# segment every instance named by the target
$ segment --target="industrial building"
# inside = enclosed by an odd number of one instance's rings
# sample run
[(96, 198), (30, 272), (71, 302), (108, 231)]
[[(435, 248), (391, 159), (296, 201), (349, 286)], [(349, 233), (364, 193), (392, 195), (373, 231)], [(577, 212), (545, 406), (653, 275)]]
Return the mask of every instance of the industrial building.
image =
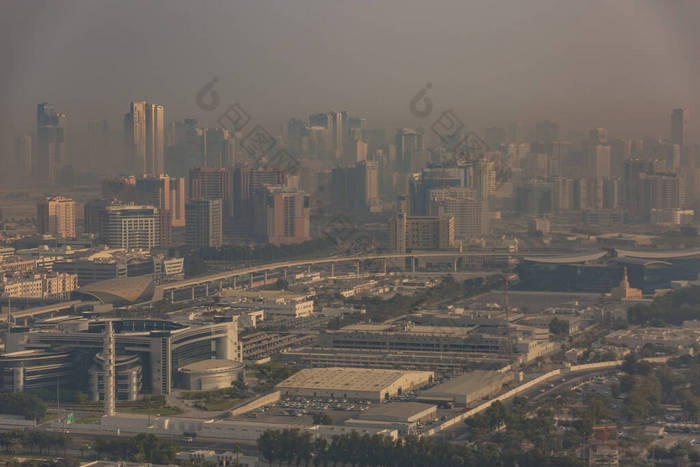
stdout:
[(412, 371), (348, 368), (325, 368), (303, 369), (277, 385), (276, 389), (286, 396), (298, 396), (328, 398), (361, 399), (382, 402), (401, 394), (431, 383), (434, 377), (434, 373), (430, 371)]
[(389, 403), (373, 406), (355, 418), (349, 419), (343, 423), (347, 426), (369, 428), (379, 428), (394, 429), (398, 430), (400, 434), (407, 434), (415, 432), (418, 423), (429, 421), (436, 418), (437, 406), (433, 404), (428, 404), (417, 402), (389, 402)]
[(448, 381), (425, 390), (419, 392), (417, 399), (424, 402), (441, 403), (451, 403), (457, 405), (464, 406), (497, 393), (502, 389), (503, 385), (513, 381), (513, 376), (512, 372), (505, 372), (476, 370), (464, 374), (451, 379)]

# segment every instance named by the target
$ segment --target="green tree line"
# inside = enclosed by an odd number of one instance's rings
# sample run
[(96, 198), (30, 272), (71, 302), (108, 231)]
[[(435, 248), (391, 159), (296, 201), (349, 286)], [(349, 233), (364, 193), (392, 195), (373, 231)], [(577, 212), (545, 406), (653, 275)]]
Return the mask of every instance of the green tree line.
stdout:
[(178, 448), (175, 443), (164, 441), (152, 434), (140, 434), (134, 437), (107, 439), (99, 437), (95, 439), (94, 449), (101, 457), (105, 457), (111, 460), (119, 460), (137, 462), (147, 462), (157, 464), (169, 464), (174, 463)]
[(633, 306), (628, 310), (627, 315), (629, 323), (650, 326), (681, 325), (683, 321), (690, 320), (700, 319), (700, 287), (686, 287), (660, 296), (654, 299), (652, 303), (648, 305), (644, 304), (638, 304)]
[(34, 420), (38, 422), (45, 416), (47, 407), (44, 401), (36, 395), (28, 393), (12, 393), (0, 393), (0, 413), (23, 416), (29, 420)]
[(450, 443), (441, 443), (429, 438), (420, 438), (413, 436), (395, 440), (390, 437), (378, 434), (372, 435), (354, 432), (335, 436), (329, 441), (323, 438), (312, 438), (311, 433), (293, 429), (270, 430), (263, 433), (258, 440), (258, 447), (264, 459), (271, 464), (330, 466), (342, 465), (363, 466), (396, 466), (407, 467), (430, 466), (461, 466), (518, 465), (522, 467), (547, 466), (582, 466), (583, 464), (576, 458), (520, 449), (516, 452), (506, 452), (492, 444), (477, 448)]

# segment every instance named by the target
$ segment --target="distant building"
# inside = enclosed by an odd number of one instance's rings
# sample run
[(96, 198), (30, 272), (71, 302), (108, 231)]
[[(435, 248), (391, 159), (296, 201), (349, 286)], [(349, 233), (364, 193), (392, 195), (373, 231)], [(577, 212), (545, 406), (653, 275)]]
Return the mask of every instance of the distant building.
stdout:
[(72, 199), (60, 196), (48, 197), (37, 204), (37, 210), (38, 232), (44, 234), (48, 234), (72, 238), (76, 236), (75, 225), (75, 203)]
[(102, 197), (106, 200), (116, 199), (124, 203), (130, 203), (154, 206), (162, 211), (166, 210), (171, 212), (171, 226), (176, 227), (183, 227), (185, 223), (185, 182), (183, 177), (170, 177), (166, 175), (159, 175), (155, 176), (145, 175), (141, 177), (130, 176), (102, 181)]
[(105, 240), (110, 247), (115, 248), (149, 250), (160, 246), (160, 218), (158, 208), (151, 206), (127, 205), (118, 205), (106, 207), (106, 225)]
[(133, 101), (130, 105), (130, 112), (124, 116), (124, 129), (125, 143), (129, 160), (129, 166), (131, 170), (139, 174), (162, 175), (165, 171), (164, 157), (165, 135), (165, 120), (164, 107), (160, 105), (147, 103), (146, 101)]
[(630, 287), (628, 276), (627, 269), (625, 266), (623, 278), (618, 286), (611, 289), (611, 297), (617, 300), (638, 300), (643, 298), (642, 290)]
[(310, 240), (310, 208), (309, 195), (295, 189), (276, 186), (268, 186), (256, 193), (255, 215), (254, 215), (256, 235), (270, 243), (277, 245), (301, 243)]
[(203, 167), (199, 168), (194, 168), (189, 171), (189, 197), (192, 199), (218, 199), (222, 200), (222, 213), (224, 217), (231, 217), (234, 215), (233, 192), (233, 187), (230, 172), (226, 169), (222, 168)]
[(456, 239), (461, 240), (487, 235), (489, 231), (489, 216), (488, 201), (480, 199), (473, 199), (471, 190), (455, 188), (443, 190), (430, 190), (428, 196), (428, 214), (434, 216), (449, 216), (454, 218), (454, 235)]
[(222, 199), (194, 199), (188, 201), (186, 205), (186, 245), (193, 248), (212, 247), (216, 248), (221, 247), (223, 242), (222, 219)]
[(687, 143), (687, 131), (689, 114), (687, 109), (677, 108), (672, 111), (670, 119), (670, 139), (673, 144), (678, 144), (682, 150)]
[(69, 297), (70, 293), (78, 287), (78, 276), (74, 274), (55, 272), (51, 273), (31, 274), (17, 277), (5, 278), (2, 283), (4, 287), (3, 296), (8, 297), (30, 299), (65, 299)]
[(454, 216), (408, 216), (404, 213), (401, 213), (389, 220), (389, 236), (390, 250), (399, 253), (415, 250), (445, 250), (454, 248), (455, 242), (455, 227)]
[(68, 163), (66, 147), (66, 132), (67, 118), (65, 114), (56, 112), (53, 106), (47, 103), (42, 103), (37, 105), (37, 117), (36, 126), (37, 130), (36, 145), (36, 158), (33, 162), (33, 171), (35, 178), (39, 181), (53, 183), (60, 168)]

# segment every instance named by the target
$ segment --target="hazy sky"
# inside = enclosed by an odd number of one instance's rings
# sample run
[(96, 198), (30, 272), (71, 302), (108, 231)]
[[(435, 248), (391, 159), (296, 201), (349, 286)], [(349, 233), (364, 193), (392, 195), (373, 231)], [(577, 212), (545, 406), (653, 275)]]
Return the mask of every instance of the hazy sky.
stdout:
[(515, 120), (528, 123), (544, 119), (558, 120), (564, 130), (603, 126), (614, 134), (667, 136), (670, 109), (687, 105), (691, 110), (691, 134), (695, 136), (700, 118), (700, 32), (700, 2), (645, 0), (572, 1), (550, 0), (477, 1), (407, 0), (337, 0), (124, 1), (51, 1), (5, 0), (0, 3), (0, 128), (32, 131), (36, 102), (49, 101), (68, 114), (73, 131), (83, 131), (89, 119), (107, 119), (117, 128), (130, 100), (141, 98), (165, 105), (168, 121), (194, 115), (212, 125), (220, 111), (204, 112), (195, 106), (195, 95), (202, 85), (216, 75), (223, 106), (237, 99), (255, 119), (275, 130), (291, 116), (339, 108), (367, 118), (369, 126), (429, 125), (410, 116), (407, 102), (427, 81), (433, 84), (431, 95), (437, 111), (453, 108), (470, 128), (478, 129)]

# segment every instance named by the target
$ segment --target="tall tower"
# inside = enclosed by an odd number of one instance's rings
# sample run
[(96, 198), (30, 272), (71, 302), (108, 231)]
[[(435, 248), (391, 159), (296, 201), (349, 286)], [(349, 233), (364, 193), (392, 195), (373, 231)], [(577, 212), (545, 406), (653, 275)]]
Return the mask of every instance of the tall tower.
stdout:
[(164, 173), (165, 118), (164, 107), (160, 105), (147, 103), (146, 101), (133, 101), (130, 106), (130, 112), (125, 115), (124, 124), (125, 145), (127, 150), (128, 168), (138, 174), (148, 174), (157, 176)]
[(670, 119), (670, 139), (673, 144), (678, 144), (682, 148), (687, 142), (688, 111), (687, 109), (677, 108), (672, 111)]
[(42, 103), (37, 105), (37, 119), (36, 123), (37, 131), (37, 158), (33, 162), (33, 169), (35, 177), (41, 181), (53, 183), (59, 168), (68, 163), (67, 158), (65, 144), (66, 114), (56, 112), (54, 107), (47, 103)]
[(104, 380), (104, 407), (105, 415), (112, 416), (115, 414), (115, 348), (114, 335), (111, 321), (107, 321), (105, 326), (103, 350)]

